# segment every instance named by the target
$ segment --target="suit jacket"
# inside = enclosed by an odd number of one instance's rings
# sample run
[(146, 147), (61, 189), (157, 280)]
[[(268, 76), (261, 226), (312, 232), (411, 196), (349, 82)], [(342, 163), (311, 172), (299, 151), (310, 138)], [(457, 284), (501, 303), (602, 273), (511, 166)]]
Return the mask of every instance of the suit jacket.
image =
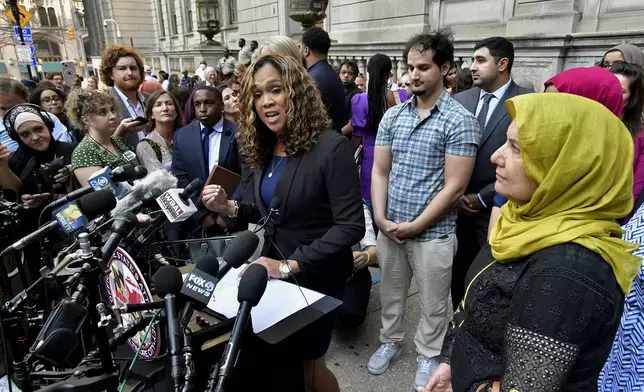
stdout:
[[(202, 145), (201, 134), (201, 126), (199, 121), (194, 121), (174, 133), (172, 171), (178, 179), (178, 188), (184, 188), (193, 180), (197, 178), (206, 181), (210, 172), (206, 166)], [(239, 147), (235, 136), (237, 128), (234, 123), (224, 119), (220, 145), (218, 165), (238, 174), (242, 175), (242, 168), (239, 153)], [(209, 212), (202, 206), (197, 212), (188, 219), (195, 228)]]
[[(533, 92), (517, 85), (512, 80), (504, 95), (496, 107), (485, 127), (482, 131), (482, 137), (479, 145), (474, 168), (466, 193), (480, 193), (481, 197), (487, 206), (491, 209), (495, 193), (494, 186), (496, 179), (496, 167), (490, 160), (493, 153), (505, 143), (507, 130), (511, 122), (511, 119), (505, 107), (504, 102), (512, 97)], [(454, 95), (454, 99), (461, 104), (472, 113), (476, 115), (476, 110), (480, 95), (481, 90), (478, 86)]]
[[(288, 160), (276, 186), (274, 196), (280, 200), (278, 214), (266, 225), (264, 247), (261, 255), (267, 255), (273, 242), (285, 258), (298, 261), (301, 271), (297, 281), (304, 286), (323, 292), (329, 283), (348, 278), (353, 270), (353, 259), (351, 247), (364, 238), (365, 224), (358, 173), (348, 138), (330, 129), (324, 132), (311, 150)], [(260, 168), (253, 171), (253, 187), (246, 192), (252, 193), (253, 202), (241, 202), (237, 219), (255, 223), (268, 214), (262, 201), (260, 192), (264, 169)]]
[[(109, 94), (115, 99), (116, 105), (116, 109), (118, 113), (121, 120), (132, 117), (126, 105), (122, 100), (120, 96), (113, 86), (109, 90)], [(137, 133), (131, 133), (127, 136), (126, 140), (132, 151), (136, 151), (136, 147), (139, 141), (139, 137)], [(147, 103), (148, 94), (139, 92), (145, 99)]]
[(320, 92), (322, 100), (326, 107), (329, 116), (333, 122), (333, 128), (339, 132), (349, 121), (344, 90), (344, 86), (340, 78), (331, 65), (325, 60), (320, 60), (309, 68), (307, 71), (316, 84)]

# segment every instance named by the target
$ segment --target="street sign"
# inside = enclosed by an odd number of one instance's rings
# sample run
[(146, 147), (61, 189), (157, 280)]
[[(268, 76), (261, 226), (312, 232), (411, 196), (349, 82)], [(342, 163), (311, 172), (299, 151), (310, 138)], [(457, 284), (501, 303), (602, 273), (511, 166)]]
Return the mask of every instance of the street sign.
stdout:
[(32, 64), (32, 60), (31, 51), (28, 46), (22, 45), (17, 45), (15, 46), (16, 50), (16, 53), (20, 64), (30, 65)]
[(30, 55), (33, 57), (35, 54), (35, 46), (34, 48), (33, 44), (27, 44), (27, 46), (30, 50)]
[[(32, 14), (22, 5), (18, 5), (18, 7), (20, 15), (20, 21), (19, 25), (22, 27), (26, 26), (32, 17)], [(15, 24), (18, 24), (17, 20), (15, 19), (12, 11), (11, 8), (8, 8), (5, 13), (5, 16)]]
[(32, 60), (31, 66), (38, 66), (38, 61), (36, 57), (32, 57), (31, 61)]
[[(14, 25), (13, 29), (16, 40), (19, 43), (33, 43), (33, 38), (31, 28), (27, 27), (22, 28), (15, 26)], [(22, 30), (24, 41), (20, 39), (20, 30)]]

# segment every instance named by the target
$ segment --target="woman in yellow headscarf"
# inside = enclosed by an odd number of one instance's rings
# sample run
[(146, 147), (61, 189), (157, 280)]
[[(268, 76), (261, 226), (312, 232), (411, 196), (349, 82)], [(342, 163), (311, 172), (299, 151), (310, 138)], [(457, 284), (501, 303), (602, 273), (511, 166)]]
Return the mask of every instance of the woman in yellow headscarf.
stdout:
[(441, 363), (426, 386), (425, 391), (518, 391), (596, 391), (598, 375), (608, 355), (621, 315), (624, 297), (640, 265), (640, 259), (630, 253), (637, 247), (621, 239), (621, 230), (616, 221), (632, 209), (632, 170), (633, 148), (632, 137), (619, 119), (601, 104), (583, 97), (566, 94), (530, 94), (513, 98), (505, 103), (513, 120), (508, 130), (506, 143), (491, 157), (497, 168), (496, 191), (511, 200), (502, 209), (502, 215), (490, 236), (490, 246), (482, 249), (468, 272), (466, 296), (445, 339)]

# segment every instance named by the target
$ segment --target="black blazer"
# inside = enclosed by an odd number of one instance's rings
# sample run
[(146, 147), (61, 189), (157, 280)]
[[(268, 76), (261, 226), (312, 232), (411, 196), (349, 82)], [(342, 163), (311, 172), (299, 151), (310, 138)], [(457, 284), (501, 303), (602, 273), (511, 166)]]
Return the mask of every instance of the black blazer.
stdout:
[[(512, 121), (504, 105), (505, 101), (515, 96), (534, 92), (517, 85), (513, 80), (492, 114), (484, 130), (482, 130), (482, 137), (479, 145), (474, 168), (466, 193), (480, 193), (483, 200), (488, 207), (492, 207), (493, 199), (495, 194), (494, 185), (496, 178), (496, 167), (491, 161), (491, 155), (506, 142), (507, 129)], [(480, 95), (481, 90), (478, 86), (454, 95), (454, 99), (461, 104), (472, 113), (475, 114)]]
[[(115, 100), (117, 113), (119, 114), (120, 121), (121, 120), (131, 117), (130, 113), (126, 105), (122, 100), (120, 96), (114, 87), (110, 87), (109, 93)], [(139, 137), (137, 133), (130, 133), (126, 138), (127, 143), (131, 147), (132, 151), (136, 151), (136, 147), (139, 141)], [(142, 103), (145, 111), (145, 105), (150, 94), (139, 92), (144, 98), (144, 102)]]
[(340, 78), (331, 65), (325, 60), (320, 60), (309, 68), (307, 71), (316, 84), (321, 95), (322, 100), (326, 107), (329, 116), (333, 122), (332, 128), (340, 132), (342, 128), (348, 123), (349, 119), (345, 99), (344, 87)]
[[(330, 129), (321, 134), (319, 140), (310, 151), (288, 160), (276, 187), (274, 196), (280, 200), (279, 213), (266, 227), (263, 255), (268, 254), (272, 240), (286, 259), (293, 259), (299, 263), (301, 271), (297, 278), (301, 285), (323, 292), (326, 282), (349, 278), (353, 270), (352, 246), (363, 238), (365, 231), (365, 224), (357, 166), (354, 161), (349, 139)], [(268, 214), (260, 196), (261, 182), (265, 170), (261, 168), (254, 170), (252, 197), (254, 202), (241, 202), (237, 219), (255, 223)]]
[[(183, 189), (193, 180), (198, 178), (204, 181), (208, 178), (209, 172), (206, 166), (202, 145), (201, 134), (201, 126), (199, 121), (194, 121), (174, 133), (173, 149), (172, 172), (178, 179), (178, 186)], [(239, 147), (235, 136), (237, 128), (235, 124), (225, 119), (223, 120), (223, 129), (221, 137), (218, 165), (238, 174), (241, 175), (242, 171), (239, 153)], [(196, 227), (209, 211), (202, 207), (193, 215), (188, 220)]]

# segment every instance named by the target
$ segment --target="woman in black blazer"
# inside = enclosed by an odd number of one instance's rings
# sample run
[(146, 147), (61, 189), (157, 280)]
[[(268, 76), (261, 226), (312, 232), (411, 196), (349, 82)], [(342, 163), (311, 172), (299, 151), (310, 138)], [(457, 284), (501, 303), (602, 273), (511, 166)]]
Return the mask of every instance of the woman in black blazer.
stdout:
[[(276, 210), (265, 230), (265, 244), (261, 258), (256, 261), (266, 267), (271, 278), (292, 280), (300, 285), (340, 299), (343, 295), (353, 268), (352, 246), (363, 238), (365, 230), (358, 172), (352, 154), (349, 140), (330, 128), (331, 124), (315, 84), (301, 65), (290, 56), (263, 56), (253, 64), (246, 75), (240, 99), (240, 114), (241, 122), (238, 136), (241, 148), (253, 173), (253, 186), (243, 203), (229, 200), (223, 189), (217, 185), (206, 186), (203, 197), (206, 207), (216, 212), (224, 213), (243, 221), (256, 223), (270, 211), (272, 205)], [(323, 317), (289, 339), (289, 352), (303, 361), (304, 379), (309, 391), (339, 391), (337, 380), (325, 366), (324, 357), (330, 343), (335, 317)]]

